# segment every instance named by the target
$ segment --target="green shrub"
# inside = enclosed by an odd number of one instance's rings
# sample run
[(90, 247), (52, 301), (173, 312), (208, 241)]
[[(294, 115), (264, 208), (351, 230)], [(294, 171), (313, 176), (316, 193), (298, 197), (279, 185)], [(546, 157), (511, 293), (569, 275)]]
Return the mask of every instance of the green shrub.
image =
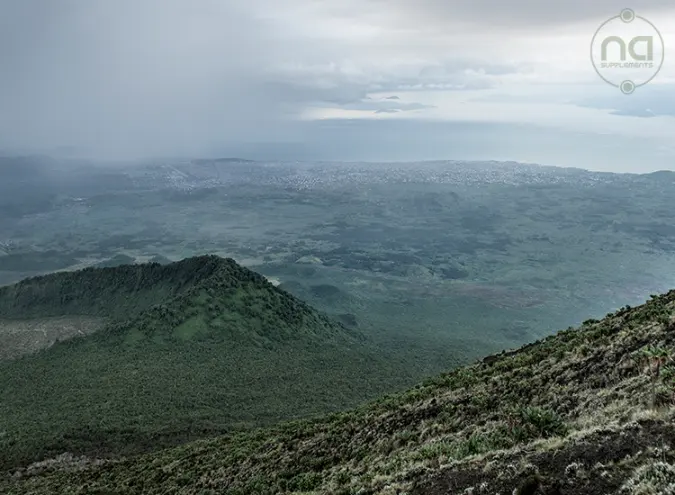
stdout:
[(320, 486), (322, 481), (322, 477), (319, 473), (311, 472), (300, 474), (291, 479), (288, 485), (289, 491), (310, 491), (314, 490)]
[(545, 438), (554, 436), (565, 435), (568, 430), (563, 420), (552, 410), (536, 407), (526, 407), (519, 410), (520, 419), (524, 427), (532, 429), (537, 437), (543, 437)]

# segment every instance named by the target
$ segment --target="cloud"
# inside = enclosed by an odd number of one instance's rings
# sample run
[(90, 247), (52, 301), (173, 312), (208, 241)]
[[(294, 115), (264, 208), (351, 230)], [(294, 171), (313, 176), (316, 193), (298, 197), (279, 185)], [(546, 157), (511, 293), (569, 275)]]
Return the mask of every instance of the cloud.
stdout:
[[(484, 31), (492, 30), (507, 31), (514, 28), (530, 30), (546, 30), (556, 26), (587, 22), (598, 22), (618, 13), (624, 6), (613, 0), (598, 0), (591, 2), (584, 0), (571, 0), (564, 2), (549, 2), (538, 0), (501, 1), (493, 0), (474, 0), (470, 1), (454, 0), (439, 1), (435, 0), (365, 0), (365, 3), (383, 13), (392, 12), (399, 25), (424, 24), (430, 29), (440, 29), (450, 24), (461, 24), (482, 27)], [(637, 12), (654, 13), (673, 10), (672, 0), (633, 0), (629, 6)]]
[(632, 116), (646, 118), (651, 118), (661, 116), (668, 116), (675, 117), (675, 101), (672, 97), (675, 93), (675, 84), (652, 84), (638, 88), (632, 95), (614, 94), (581, 99), (574, 101), (576, 105), (583, 107), (609, 110), (612, 114), (622, 116)]
[[(624, 117), (607, 115), (652, 109), (663, 120), (670, 114), (663, 103), (671, 99), (664, 93), (643, 104), (587, 101), (577, 92), (577, 84), (596, 85), (599, 94), (612, 91), (597, 79), (588, 63), (588, 42), (594, 28), (618, 9), (614, 0), (556, 3), (540, 1), (456, 0), (199, 0), (0, 0), (0, 146), (42, 150), (68, 146), (102, 157), (130, 157), (173, 154), (208, 155), (227, 146), (266, 142), (293, 143), (306, 139), (307, 118), (371, 118), (381, 126), (388, 119), (472, 120), (568, 126), (575, 126), (573, 108), (584, 106), (595, 125), (615, 129)], [(664, 29), (675, 21), (675, 6), (671, 0), (636, 0), (630, 7), (658, 18), (668, 42), (675, 46), (675, 34)], [(672, 62), (659, 78), (675, 78)], [(502, 101), (477, 100), (485, 96), (506, 99)]]
[(0, 62), (3, 80), (0, 86), (0, 134), (11, 144), (53, 146), (72, 144), (101, 153), (144, 154), (177, 151), (195, 152), (208, 147), (211, 141), (244, 139), (252, 133), (273, 129), (282, 118), (282, 100), (267, 87), (263, 68), (274, 60), (275, 44), (265, 36), (264, 26), (235, 4), (206, 0), (196, 3), (177, 0), (118, 0), (114, 2), (65, 0), (57, 3), (44, 0), (29, 0), (25, 2), (0, 1)]
[[(406, 112), (436, 108), (434, 105), (425, 104), (418, 102), (407, 102), (398, 97), (394, 100), (389, 98), (379, 99), (367, 98), (357, 101), (340, 102), (332, 107), (347, 110), (372, 111), (376, 113), (387, 113)], [(323, 108), (328, 108), (325, 104)]]

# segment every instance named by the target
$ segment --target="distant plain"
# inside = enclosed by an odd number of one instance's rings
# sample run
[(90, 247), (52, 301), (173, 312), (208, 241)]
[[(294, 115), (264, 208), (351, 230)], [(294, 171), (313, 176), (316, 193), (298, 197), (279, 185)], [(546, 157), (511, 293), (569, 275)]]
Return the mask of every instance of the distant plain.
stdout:
[(275, 163), (238, 160), (163, 160), (152, 163), (107, 165), (36, 158), (0, 158), (0, 284), (8, 284), (30, 276), (61, 270), (149, 261), (167, 262), (205, 253), (234, 258), (305, 301), (355, 327), (383, 345), (407, 355), (409, 383), (482, 355), (537, 339), (593, 315), (599, 317), (627, 303), (638, 304), (650, 295), (675, 287), (675, 221), (671, 210), (675, 173), (664, 172), (646, 175), (595, 173), (580, 170), (494, 162), (354, 163)]

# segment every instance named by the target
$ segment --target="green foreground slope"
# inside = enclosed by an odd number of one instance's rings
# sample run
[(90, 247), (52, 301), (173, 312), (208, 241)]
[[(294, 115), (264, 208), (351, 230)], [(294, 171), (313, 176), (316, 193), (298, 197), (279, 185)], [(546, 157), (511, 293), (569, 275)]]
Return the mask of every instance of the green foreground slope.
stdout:
[(351, 411), (193, 443), (147, 455), (106, 462), (66, 455), (9, 475), (0, 491), (10, 494), (86, 493), (127, 494), (332, 494), (601, 494), (666, 495), (675, 493), (675, 362), (675, 290), (635, 309), (625, 308), (599, 322), (591, 321), (513, 352), (505, 352), (430, 380), (408, 392), (393, 395)]
[(399, 364), (382, 356), (360, 335), (331, 320), (289, 294), (273, 286), (264, 277), (225, 259), (209, 255), (167, 265), (150, 264), (62, 273), (26, 280), (12, 287), (0, 288), (0, 319), (70, 315), (104, 316), (113, 322), (89, 336), (67, 340), (39, 352), (0, 363), (0, 470), (10, 469), (65, 452), (100, 456), (135, 453), (239, 429), (350, 407), (397, 386)]

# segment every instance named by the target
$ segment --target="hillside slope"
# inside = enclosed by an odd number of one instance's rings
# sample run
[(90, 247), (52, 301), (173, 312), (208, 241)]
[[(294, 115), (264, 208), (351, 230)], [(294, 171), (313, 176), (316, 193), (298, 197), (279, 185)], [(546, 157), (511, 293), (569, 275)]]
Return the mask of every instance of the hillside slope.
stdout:
[(0, 488), (7, 494), (89, 493), (200, 494), (416, 494), (420, 495), (453, 494), (589, 494), (666, 495), (675, 493), (675, 362), (675, 290), (634, 309), (626, 307), (600, 321), (591, 321), (515, 351), (505, 352), (430, 380), (407, 392), (387, 397), (357, 409), (316, 420), (298, 421), (260, 430), (196, 442), (149, 455), (108, 462), (65, 456), (12, 474)]
[[(357, 333), (333, 321), (272, 284), (263, 277), (228, 260), (207, 255), (167, 265), (151, 264), (85, 270), (33, 278), (0, 290), (0, 321), (18, 321), (28, 326), (34, 317), (44, 326), (64, 315), (105, 317), (109, 322), (103, 328), (83, 337), (66, 340), (34, 354), (0, 362), (0, 470), (22, 466), (65, 451), (99, 456), (127, 454), (159, 448), (206, 436), (349, 407), (398, 386), (400, 364), (386, 358)], [(354, 382), (353, 375), (366, 377)]]

